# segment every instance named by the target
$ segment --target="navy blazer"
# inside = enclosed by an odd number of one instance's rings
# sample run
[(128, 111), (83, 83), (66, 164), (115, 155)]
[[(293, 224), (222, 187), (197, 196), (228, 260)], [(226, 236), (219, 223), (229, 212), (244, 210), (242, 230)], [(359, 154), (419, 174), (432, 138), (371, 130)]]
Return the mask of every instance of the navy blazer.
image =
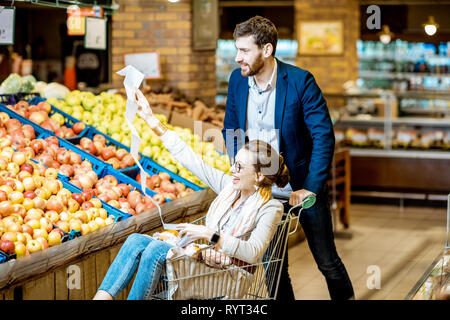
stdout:
[[(275, 111), (275, 129), (279, 129), (279, 152), (284, 158), (290, 173), (290, 183), (294, 191), (304, 189), (319, 194), (327, 181), (334, 152), (335, 141), (333, 128), (326, 102), (314, 78), (311, 73), (298, 67), (281, 62), (277, 59), (278, 66), (277, 71)], [(230, 77), (226, 105), (226, 112), (224, 120), (224, 127), (222, 131), (229, 156), (233, 158), (239, 149), (248, 138), (243, 134), (246, 129), (247, 103), (249, 90), (248, 78), (241, 75), (240, 67), (233, 71)]]

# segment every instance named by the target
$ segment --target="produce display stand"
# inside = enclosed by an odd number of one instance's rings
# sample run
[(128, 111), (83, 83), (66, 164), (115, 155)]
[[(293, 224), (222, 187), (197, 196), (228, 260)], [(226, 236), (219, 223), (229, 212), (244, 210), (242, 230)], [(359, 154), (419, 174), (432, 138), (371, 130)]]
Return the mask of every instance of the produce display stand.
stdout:
[[(82, 236), (79, 234), (60, 244), (32, 254), (16, 259), (11, 255), (7, 255), (8, 260), (0, 263), (0, 299), (91, 299), (97, 289), (119, 249), (128, 236), (133, 233), (145, 233), (152, 234), (162, 228), (161, 220), (156, 208), (150, 209), (133, 216), (125, 213), (101, 201), (108, 214), (115, 217), (113, 224), (105, 226)], [(173, 173), (142, 155), (141, 164), (151, 174), (157, 174), (161, 172), (168, 172), (173, 182), (181, 182), (195, 191), (182, 198), (172, 200), (168, 199), (161, 207), (164, 222), (188, 222), (205, 214), (215, 195), (210, 189), (203, 189)], [(127, 183), (142, 192), (141, 185), (134, 180), (138, 172), (137, 165), (119, 171), (112, 166), (74, 145), (84, 136), (91, 137), (98, 133), (104, 135), (108, 143), (129, 151), (129, 148), (89, 126), (84, 130), (77, 138), (65, 139), (58, 137), (59, 146), (74, 151), (82, 156), (82, 159), (90, 162), (95, 173), (101, 178), (107, 174), (113, 175), (121, 182)], [(47, 130), (3, 105), (0, 105), (0, 111), (7, 113), (12, 118), (16, 118), (23, 124), (29, 124), (34, 128), (37, 138), (44, 138), (55, 135), (52, 131)], [(70, 274), (71, 268), (77, 269), (82, 278), (80, 288), (69, 288)], [(58, 173), (58, 177), (69, 191), (77, 193), (83, 191), (70, 183), (70, 178)], [(66, 119), (68, 126), (78, 121), (60, 110), (52, 106), (52, 113), (61, 113)], [(45, 100), (41, 98), (33, 98), (30, 102), (34, 104)], [(156, 194), (147, 188), (149, 195)], [(128, 295), (125, 289), (123, 297)]]
[[(123, 243), (131, 233), (141, 233), (152, 234), (161, 229), (161, 221), (156, 209), (152, 209), (102, 228), (83, 236), (25, 257), (0, 264), (0, 299), (91, 299), (95, 293), (114, 258)], [(168, 223), (173, 222), (190, 221), (205, 214), (215, 195), (209, 188), (166, 203), (161, 207), (164, 221)], [(81, 287), (69, 289), (68, 284), (71, 276), (70, 271), (78, 268), (81, 276)], [(126, 298), (127, 290), (125, 290), (121, 297)]]
[(445, 242), (445, 247), (442, 253), (439, 254), (420, 279), (404, 299), (411, 300), (428, 300), (443, 299), (449, 300), (450, 294), (450, 194), (447, 195), (447, 230)]

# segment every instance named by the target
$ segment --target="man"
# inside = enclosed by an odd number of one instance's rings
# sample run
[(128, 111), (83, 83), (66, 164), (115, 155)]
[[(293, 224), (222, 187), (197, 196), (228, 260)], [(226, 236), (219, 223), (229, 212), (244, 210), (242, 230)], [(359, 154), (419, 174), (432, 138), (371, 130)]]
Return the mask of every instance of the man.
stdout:
[[(282, 190), (274, 188), (273, 192), (274, 196), (282, 194), (289, 196), (289, 205), (293, 206), (298, 204), (309, 195), (314, 194), (317, 199), (313, 207), (302, 212), (300, 220), (310, 248), (319, 269), (325, 277), (332, 299), (349, 299), (354, 297), (353, 288), (345, 268), (336, 251), (329, 205), (327, 182), (335, 145), (334, 133), (326, 102), (314, 78), (308, 71), (282, 62), (275, 58), (277, 39), (277, 29), (271, 21), (260, 16), (256, 16), (236, 26), (234, 36), (237, 53), (235, 61), (241, 65), (240, 69), (234, 70), (230, 76), (223, 133), (229, 156), (233, 157), (243, 142), (242, 132), (246, 132), (245, 140), (261, 139), (272, 145), (284, 158), (290, 172), (290, 184)], [(288, 271), (287, 257), (282, 272), (277, 296), (279, 300), (291, 300), (295, 299)]]

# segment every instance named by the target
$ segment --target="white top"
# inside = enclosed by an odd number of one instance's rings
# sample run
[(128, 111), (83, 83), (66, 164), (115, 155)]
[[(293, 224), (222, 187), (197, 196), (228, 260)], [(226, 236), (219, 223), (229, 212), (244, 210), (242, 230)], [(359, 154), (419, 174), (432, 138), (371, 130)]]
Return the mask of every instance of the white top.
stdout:
[[(276, 91), (277, 69), (277, 62), (274, 58), (275, 64), (271, 77), (265, 88), (259, 89), (253, 76), (248, 77), (249, 93), (247, 107), (247, 133), (249, 140), (259, 139), (269, 144), (279, 153), (279, 131), (275, 129), (275, 111)], [(280, 196), (289, 197), (293, 190), (289, 183), (283, 188), (279, 188), (273, 185), (272, 192), (274, 196)]]
[[(281, 220), (283, 212), (283, 206), (280, 201), (273, 199), (262, 205), (263, 201), (258, 192), (256, 192), (248, 198), (233, 222), (226, 226), (228, 230), (220, 236), (223, 237), (223, 245), (221, 251), (226, 254), (251, 264), (260, 261), (268, 246), (276, 230), (276, 226)], [(206, 215), (206, 226), (217, 231), (218, 223), (226, 223), (228, 219), (219, 220), (231, 205), (234, 198), (234, 191), (232, 183), (232, 177), (223, 172), (208, 165), (173, 131), (168, 130), (160, 137), (164, 145), (181, 164), (199, 178), (213, 190), (218, 196), (211, 205)], [(252, 229), (250, 237), (246, 240), (242, 240), (232, 235), (233, 230), (244, 224), (252, 224)]]

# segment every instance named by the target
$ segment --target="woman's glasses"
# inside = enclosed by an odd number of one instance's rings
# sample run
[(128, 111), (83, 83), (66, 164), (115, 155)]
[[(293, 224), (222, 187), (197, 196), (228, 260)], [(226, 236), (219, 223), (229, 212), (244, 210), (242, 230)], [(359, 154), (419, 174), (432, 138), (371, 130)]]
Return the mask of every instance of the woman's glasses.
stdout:
[(232, 167), (234, 167), (236, 172), (239, 173), (241, 172), (241, 170), (246, 168), (247, 167), (243, 165), (239, 162), (237, 161), (234, 161), (232, 165)]

